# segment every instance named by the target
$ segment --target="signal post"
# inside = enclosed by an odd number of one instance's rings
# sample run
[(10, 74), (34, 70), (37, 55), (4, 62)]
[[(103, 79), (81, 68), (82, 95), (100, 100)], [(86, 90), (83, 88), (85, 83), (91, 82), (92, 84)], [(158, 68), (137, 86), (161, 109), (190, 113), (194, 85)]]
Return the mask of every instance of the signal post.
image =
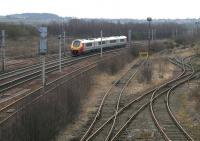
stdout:
[(45, 57), (47, 53), (48, 49), (47, 48), (47, 27), (41, 27), (39, 28), (40, 36), (40, 41), (39, 50), (39, 54), (41, 59), (42, 69), (42, 84), (44, 88), (46, 84), (45, 67)]

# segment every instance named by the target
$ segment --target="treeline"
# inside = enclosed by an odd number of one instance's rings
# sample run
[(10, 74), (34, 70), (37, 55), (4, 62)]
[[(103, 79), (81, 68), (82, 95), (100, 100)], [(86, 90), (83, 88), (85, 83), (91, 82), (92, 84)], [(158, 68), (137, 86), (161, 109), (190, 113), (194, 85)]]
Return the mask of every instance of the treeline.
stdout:
[[(113, 23), (101, 20), (87, 20), (77, 19), (73, 19), (66, 23), (59, 23), (53, 22), (48, 25), (48, 27), (50, 34), (57, 35), (61, 33), (61, 31), (65, 30), (67, 35), (69, 36), (82, 37), (86, 38), (89, 37), (99, 37), (100, 35), (100, 31), (103, 30), (104, 37), (105, 36), (125, 35), (128, 36), (128, 30), (132, 30), (132, 39), (147, 39), (148, 35), (148, 23), (123, 23), (117, 22), (119, 23)], [(153, 22), (152, 27), (152, 28), (156, 34), (155, 36), (159, 39), (172, 37), (175, 33), (176, 31), (176, 34), (182, 34), (187, 30), (185, 25), (182, 25), (174, 23), (163, 23), (157, 24), (159, 23), (154, 24)]]
[(38, 36), (37, 28), (33, 26), (29, 25), (26, 25), (22, 23), (21, 24), (7, 23), (0, 23), (0, 30), (5, 30), (6, 32), (6, 38), (13, 39), (14, 39), (14, 40), (19, 38), (20, 37), (27, 37)]
[[(103, 35), (106, 36), (124, 35), (128, 36), (128, 30), (132, 30), (132, 39), (136, 40), (140, 39), (147, 39), (148, 35), (148, 23), (122, 23), (119, 21), (118, 23), (114, 23), (103, 20), (91, 20), (77, 19), (73, 19), (68, 22), (63, 23), (59, 22), (54, 22), (50, 23), (47, 25), (39, 25), (35, 26), (22, 24), (6, 23), (0, 23), (0, 30), (4, 29), (6, 32), (7, 37), (12, 39), (16, 39), (22, 36), (39, 36), (37, 29), (37, 27), (42, 26), (47, 26), (48, 28), (48, 35), (52, 36), (56, 36), (60, 34), (65, 30), (67, 36), (86, 38), (95, 37), (99, 37), (100, 35), (100, 31), (103, 30)], [(187, 29), (185, 25), (182, 25), (174, 23), (160, 23), (160, 24), (152, 22), (152, 29), (157, 33), (153, 35), (158, 39), (166, 38), (170, 38), (174, 35), (176, 34), (181, 35), (186, 32)]]

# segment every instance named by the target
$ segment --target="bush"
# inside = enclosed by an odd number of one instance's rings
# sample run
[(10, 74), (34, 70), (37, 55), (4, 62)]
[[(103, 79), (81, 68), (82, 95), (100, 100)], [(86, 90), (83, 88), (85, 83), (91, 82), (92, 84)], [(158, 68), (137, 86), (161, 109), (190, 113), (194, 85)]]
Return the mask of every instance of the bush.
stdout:
[(177, 45), (184, 45), (182, 46), (186, 47), (186, 45), (191, 45), (192, 48), (194, 46), (194, 42), (197, 40), (196, 37), (195, 37), (188, 35), (183, 35), (182, 36), (178, 36), (178, 37), (174, 39), (176, 40), (174, 40)]
[(185, 43), (185, 39), (183, 37), (179, 37), (175, 39), (175, 41), (177, 44), (184, 45)]
[(158, 52), (167, 48), (166, 42), (162, 43), (157, 42), (153, 42), (151, 45), (151, 51), (154, 52)]
[(118, 55), (110, 58), (109, 60), (105, 61), (99, 63), (98, 68), (99, 71), (108, 73), (109, 74), (113, 75), (115, 74), (129, 62), (133, 60), (132, 59), (136, 56), (137, 52), (136, 54), (137, 51), (133, 48), (131, 48), (126, 51), (122, 53), (121, 53)]
[(138, 76), (138, 80), (140, 83), (145, 82), (149, 83), (152, 79), (153, 71), (152, 63), (150, 62), (148, 60), (145, 64), (140, 67), (140, 70)]
[(81, 104), (81, 99), (86, 98), (91, 85), (91, 78), (92, 74), (87, 72), (88, 73), (83, 74), (76, 78), (59, 85), (58, 87), (49, 92), (39, 99), (31, 104), (27, 106), (22, 110), (8, 123), (0, 128), (0, 140), (3, 141), (47, 141), (51, 140), (57, 133), (76, 117), (79, 111)]

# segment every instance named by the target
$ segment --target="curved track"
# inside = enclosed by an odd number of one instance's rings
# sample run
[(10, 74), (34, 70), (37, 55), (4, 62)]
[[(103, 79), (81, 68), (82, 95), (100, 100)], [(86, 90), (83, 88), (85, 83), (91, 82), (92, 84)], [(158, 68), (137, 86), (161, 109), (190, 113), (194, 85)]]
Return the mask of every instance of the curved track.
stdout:
[[(133, 78), (134, 77), (135, 77), (137, 72), (138, 72), (139, 67), (144, 63), (146, 63), (143, 61), (136, 64), (129, 69), (122, 77), (117, 80), (105, 94), (103, 97), (97, 112), (90, 126), (81, 139), (81, 141), (86, 140), (90, 140), (94, 137), (95, 131), (93, 134), (92, 132), (92, 130), (96, 128), (98, 131), (99, 126), (101, 126), (105, 121), (100, 119), (103, 119), (111, 116), (114, 115), (114, 118), (113, 123), (110, 128), (107, 129), (106, 132), (108, 131), (109, 133), (106, 138), (105, 140), (109, 140), (111, 134), (117, 117), (117, 113), (119, 112), (120, 101), (123, 93), (125, 89)], [(111, 107), (117, 107), (112, 110), (108, 108)], [(91, 135), (88, 137), (89, 134), (91, 134), (93, 135)]]
[[(103, 130), (107, 131), (103, 135), (107, 137), (103, 140), (109, 140), (113, 141), (118, 139), (122, 133), (128, 126), (137, 115), (143, 111), (146, 107), (150, 105), (151, 108), (151, 106), (155, 100), (162, 98), (163, 95), (167, 93), (168, 101), (167, 99), (168, 106), (169, 104), (169, 95), (172, 90), (180, 85), (193, 78), (194, 78), (194, 71), (191, 66), (190, 64), (187, 64), (183, 62), (181, 63), (179, 60), (175, 59), (170, 59), (170, 63), (171, 62), (178, 66), (182, 68), (182, 73), (176, 78), (165, 83), (160, 86), (153, 89), (139, 97), (131, 101), (119, 110), (117, 111), (112, 115), (103, 123), (101, 123), (99, 127), (92, 133), (89, 132), (94, 128), (91, 128), (95, 125), (93, 125), (98, 118), (100, 114), (100, 110), (99, 109), (95, 119), (92, 123), (90, 127), (86, 132), (82, 138), (81, 140), (92, 140), (97, 136), (102, 133)], [(185, 139), (192, 140), (194, 140), (189, 135), (182, 127), (176, 119), (174, 118), (173, 120), (173, 124), (178, 128), (182, 129), (181, 133), (184, 135)], [(126, 115), (126, 116), (128, 120), (124, 122), (120, 126), (116, 125), (115, 126), (116, 120), (117, 117), (119, 119), (121, 115)], [(129, 113), (130, 116), (127, 116), (127, 111), (132, 111), (130, 110), (133, 105), (137, 104), (137, 102), (142, 102), (137, 106), (137, 110), (131, 114)], [(111, 130), (106, 129), (111, 122), (112, 120), (112, 128), (108, 128)], [(186, 71), (185, 67), (190, 68), (191, 71), (186, 73)], [(168, 113), (173, 117), (175, 117), (172, 113)], [(114, 129), (115, 134), (113, 135), (111, 134)], [(171, 111), (169, 106), (167, 111)], [(121, 120), (118, 120), (120, 121), (116, 124), (120, 124)], [(163, 128), (160, 125), (161, 129)], [(158, 128), (159, 130), (159, 126), (157, 126)], [(122, 140), (124, 139), (120, 139), (118, 140)]]
[[(164, 85), (160, 87), (152, 94), (150, 102), (150, 109), (152, 117), (154, 121), (160, 132), (166, 141), (177, 140), (177, 141), (186, 140), (193, 140), (190, 136), (181, 126), (177, 120), (171, 120), (171, 116), (174, 116), (171, 114), (169, 114), (170, 110), (169, 103), (169, 93), (174, 89), (180, 85), (184, 83), (190, 79), (194, 75), (194, 71), (191, 66), (192, 72), (190, 73), (189, 71), (189, 74), (186, 74), (186, 71), (184, 61), (183, 64), (183, 72), (176, 78), (169, 83), (176, 81), (178, 81), (174, 84), (173, 84), (167, 93), (167, 101), (165, 101), (165, 95), (157, 99), (153, 98), (155, 97), (157, 92), (166, 86)], [(157, 106), (157, 108), (155, 104), (159, 105)]]
[[(181, 125), (177, 119), (176, 118), (174, 114), (171, 109), (170, 104), (170, 96), (172, 92), (178, 85), (176, 85), (172, 87), (167, 93), (167, 99), (166, 97), (167, 101), (166, 104), (167, 110), (171, 118), (176, 125), (179, 129), (185, 136), (188, 140), (194, 141), (194, 140), (187, 132)], [(192, 77), (193, 73), (194, 74), (194, 70), (192, 66), (192, 68), (193, 72), (192, 72), (190, 77), (189, 75), (189, 78)]]
[[(7, 122), (10, 118), (14, 117), (14, 115), (24, 107), (26, 107), (26, 105), (31, 103), (42, 96), (43, 96), (44, 92), (44, 88), (42, 87), (41, 87), (36, 90), (24, 96), (16, 101), (15, 101), (11, 103), (5, 107), (1, 109), (0, 110), (0, 126)], [(46, 88), (45, 86), (45, 91), (47, 90), (49, 91), (55, 88), (59, 84), (70, 80), (70, 78), (76, 77), (84, 72), (86, 72), (90, 70), (95, 67), (96, 67), (97, 63), (98, 63), (106, 59), (108, 59), (109, 56), (105, 57), (101, 59), (98, 59), (92, 63), (89, 64), (85, 66), (78, 68), (75, 69), (69, 73), (66, 74), (51, 82), (47, 83)], [(114, 53), (114, 55), (118, 55), (119, 54), (113, 51), (110, 53)], [(7, 112), (11, 110), (12, 112)]]

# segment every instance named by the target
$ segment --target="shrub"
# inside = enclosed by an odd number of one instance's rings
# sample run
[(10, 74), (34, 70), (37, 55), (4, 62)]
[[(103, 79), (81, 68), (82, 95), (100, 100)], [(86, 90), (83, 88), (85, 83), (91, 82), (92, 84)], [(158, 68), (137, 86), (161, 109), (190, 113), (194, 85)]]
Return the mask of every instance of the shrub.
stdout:
[(48, 141), (52, 139), (58, 131), (65, 127), (66, 125), (74, 119), (79, 112), (80, 107), (81, 103), (81, 99), (86, 98), (91, 85), (91, 78), (92, 74), (87, 72), (87, 73), (83, 74), (78, 77), (59, 85), (59, 86), (52, 90), (36, 101), (32, 103), (27, 106), (16, 115), (11, 121), (0, 128), (0, 137), (1, 141), (14, 141), (12, 140), (19, 141)]
[[(7, 121), (4, 125), (0, 127), (0, 140), (3, 141), (48, 141), (53, 139), (57, 133), (76, 118), (79, 113), (81, 105), (82, 99), (87, 98), (87, 95), (92, 83), (92, 76), (96, 73), (92, 71), (88, 71), (90, 72), (83, 73), (77, 77), (63, 83), (58, 83), (56, 88), (52, 90), (47, 92), (41, 97), (35, 101), (32, 100), (32, 103), (27, 106), (22, 110), (20, 110), (17, 114)], [(109, 60), (105, 60), (104, 62), (100, 63), (98, 67), (99, 69), (112, 74), (118, 71), (129, 61), (134, 57), (127, 51), (122, 53), (121, 53), (116, 57), (109, 58)]]
[(102, 72), (105, 72), (112, 75), (116, 74), (119, 70), (125, 66), (128, 62), (132, 61), (133, 57), (134, 58), (137, 51), (133, 48), (132, 48), (128, 49), (128, 50), (124, 52), (119, 54), (119, 55), (112, 57), (108, 60), (106, 61), (100, 62), (98, 66), (98, 70)]
[(157, 42), (153, 42), (151, 45), (151, 51), (156, 52), (158, 52), (162, 50), (166, 49), (166, 45), (167, 47), (166, 42), (162, 43)]
[(138, 80), (140, 83), (145, 82), (149, 83), (152, 79), (153, 72), (152, 63), (148, 61), (148, 62), (145, 63), (145, 64), (140, 67), (140, 70), (138, 76)]

